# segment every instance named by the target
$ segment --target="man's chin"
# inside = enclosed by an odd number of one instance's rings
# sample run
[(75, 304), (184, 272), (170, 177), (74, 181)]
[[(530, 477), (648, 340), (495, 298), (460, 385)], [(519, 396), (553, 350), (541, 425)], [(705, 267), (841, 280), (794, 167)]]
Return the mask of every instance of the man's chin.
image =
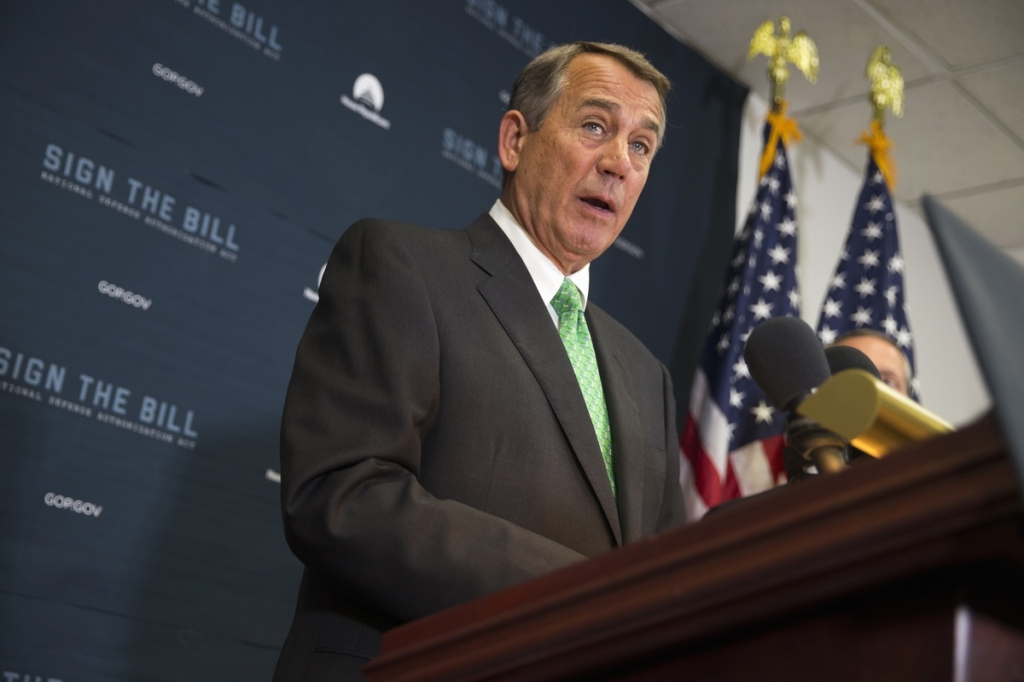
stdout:
[(591, 261), (595, 259), (610, 247), (617, 237), (621, 230), (610, 227), (603, 227), (599, 229), (590, 226), (575, 233), (573, 243), (575, 252)]

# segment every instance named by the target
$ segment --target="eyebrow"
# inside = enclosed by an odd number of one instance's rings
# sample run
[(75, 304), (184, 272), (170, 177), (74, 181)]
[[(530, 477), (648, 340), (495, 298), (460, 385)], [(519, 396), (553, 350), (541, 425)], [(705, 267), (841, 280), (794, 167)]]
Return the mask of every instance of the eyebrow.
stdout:
[[(613, 113), (617, 112), (622, 108), (619, 104), (607, 100), (596, 98), (590, 98), (582, 101), (577, 110), (582, 110), (591, 107), (598, 108)], [(646, 117), (642, 122), (641, 126), (651, 131), (657, 135), (661, 132), (658, 123)]]

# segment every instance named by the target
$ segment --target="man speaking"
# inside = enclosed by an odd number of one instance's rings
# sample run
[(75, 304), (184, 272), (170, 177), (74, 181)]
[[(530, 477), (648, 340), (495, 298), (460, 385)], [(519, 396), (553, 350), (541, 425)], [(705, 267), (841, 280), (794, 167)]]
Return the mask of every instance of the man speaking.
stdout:
[(605, 552), (683, 520), (674, 401), (668, 372), (631, 333), (587, 300), (590, 263), (613, 243), (631, 215), (665, 131), (665, 98), (670, 82), (640, 54), (616, 45), (579, 42), (550, 49), (531, 62), (517, 79), (499, 129), (499, 154), (506, 176), (502, 197), (465, 230), (430, 229), (380, 220), (363, 220), (348, 228), (332, 253), (320, 287), (320, 298), (300, 343), (285, 406), (282, 429), (282, 498), (287, 541), (306, 566), (294, 621), (274, 676), (277, 681), (362, 679), (357, 669), (379, 652), (381, 631)]

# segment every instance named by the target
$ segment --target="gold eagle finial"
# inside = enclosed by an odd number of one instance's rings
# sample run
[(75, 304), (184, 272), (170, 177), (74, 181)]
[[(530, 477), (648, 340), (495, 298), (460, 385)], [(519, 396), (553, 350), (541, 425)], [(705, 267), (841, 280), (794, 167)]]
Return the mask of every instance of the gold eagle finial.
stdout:
[(888, 106), (897, 117), (903, 116), (903, 98), (904, 82), (899, 68), (891, 62), (891, 55), (888, 46), (879, 46), (872, 53), (866, 68), (866, 75), (871, 81), (870, 99), (874, 105), (874, 117), (881, 124), (884, 118), (884, 111)]
[(787, 62), (792, 63), (800, 70), (811, 83), (816, 82), (819, 63), (816, 45), (804, 31), (799, 31), (791, 39), (790, 34), (791, 25), (788, 17), (782, 16), (779, 20), (779, 34), (775, 35), (775, 22), (771, 20), (766, 21), (757, 28), (751, 40), (747, 58), (751, 59), (760, 53), (768, 56), (768, 75), (771, 86), (771, 98), (774, 106), (779, 106), (784, 98), (784, 88), (789, 76)]

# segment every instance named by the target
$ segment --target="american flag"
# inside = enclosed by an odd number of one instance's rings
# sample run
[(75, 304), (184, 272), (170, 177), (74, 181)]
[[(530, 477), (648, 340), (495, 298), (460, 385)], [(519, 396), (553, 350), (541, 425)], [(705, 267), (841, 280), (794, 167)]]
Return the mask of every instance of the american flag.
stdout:
[[(696, 520), (717, 503), (769, 489), (785, 479), (782, 451), (786, 415), (773, 409), (751, 377), (743, 356), (744, 345), (754, 326), (772, 317), (800, 315), (796, 268), (797, 243), (796, 202), (783, 141), (779, 139), (773, 162), (763, 175), (744, 226), (734, 241), (731, 261), (692, 387), (688, 414), (681, 438), (682, 479), (689, 521)], [(765, 128), (765, 140), (770, 139), (771, 119)]]
[[(865, 179), (856, 205), (850, 230), (836, 270), (831, 280), (819, 319), (817, 334), (826, 347), (844, 333), (857, 329), (868, 329), (880, 332), (893, 341), (906, 355), (910, 363), (912, 376), (916, 376), (913, 343), (904, 298), (904, 262), (900, 251), (894, 209), (888, 184), (873, 155), (869, 155)], [(911, 396), (917, 399), (917, 383), (915, 379), (911, 383)]]

